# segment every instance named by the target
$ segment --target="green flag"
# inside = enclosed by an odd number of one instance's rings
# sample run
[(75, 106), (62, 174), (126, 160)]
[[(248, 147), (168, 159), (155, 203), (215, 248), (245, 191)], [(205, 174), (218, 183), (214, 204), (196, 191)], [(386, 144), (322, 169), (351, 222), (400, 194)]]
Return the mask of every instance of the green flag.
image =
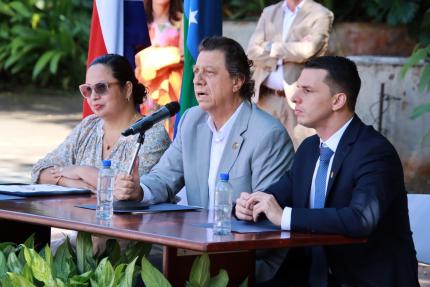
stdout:
[(182, 83), (180, 101), (180, 113), (177, 115), (175, 125), (175, 132), (181, 116), (187, 109), (198, 104), (195, 96), (193, 84), (193, 67), (197, 61), (199, 43), (206, 37), (218, 35), (222, 35), (222, 0), (184, 0), (184, 66)]

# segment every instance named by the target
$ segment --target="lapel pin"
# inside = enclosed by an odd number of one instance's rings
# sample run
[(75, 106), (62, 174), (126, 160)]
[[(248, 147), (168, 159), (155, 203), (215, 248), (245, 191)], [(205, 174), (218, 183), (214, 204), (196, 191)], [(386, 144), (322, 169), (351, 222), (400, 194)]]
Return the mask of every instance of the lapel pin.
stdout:
[(234, 142), (232, 146), (233, 150), (236, 150), (238, 147), (239, 145), (236, 141), (235, 144)]
[(330, 178), (334, 178), (333, 177), (334, 174), (332, 170), (331, 173)]

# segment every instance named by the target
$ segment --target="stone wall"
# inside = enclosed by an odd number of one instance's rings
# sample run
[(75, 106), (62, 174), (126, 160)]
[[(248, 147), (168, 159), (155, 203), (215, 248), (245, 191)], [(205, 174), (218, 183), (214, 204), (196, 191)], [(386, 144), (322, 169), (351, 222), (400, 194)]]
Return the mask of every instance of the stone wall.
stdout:
[[(408, 35), (406, 27), (394, 27), (384, 24), (362, 23), (335, 23), (329, 41), (328, 54), (333, 55), (340, 55), (344, 56), (353, 55), (372, 55), (395, 56), (409, 56), (413, 50), (415, 43)], [(223, 32), (225, 36), (233, 38), (246, 47), (253, 32), (256, 26), (256, 22), (235, 22), (225, 21), (223, 25)]]
[[(348, 56), (357, 64), (362, 80), (362, 87), (357, 104), (357, 113), (365, 123), (370, 124), (381, 131), (393, 144), (399, 153), (404, 166), (407, 187), (411, 192), (422, 193), (430, 193), (430, 112), (414, 120), (409, 118), (412, 110), (418, 105), (430, 102), (430, 93), (420, 93), (417, 88), (420, 75), (423, 69), (422, 65), (415, 66), (402, 80), (399, 75), (400, 70), (406, 59), (402, 57)], [(247, 22), (241, 23), (225, 22), (223, 28), (224, 35), (237, 40), (242, 46), (247, 47), (250, 37), (256, 26), (256, 22)], [(381, 102), (381, 93), (382, 85), (384, 85), (384, 95)]]
[[(414, 120), (410, 119), (411, 111), (418, 105), (430, 102), (430, 93), (420, 93), (417, 88), (423, 65), (414, 66), (404, 78), (400, 78), (400, 70), (406, 58), (361, 56), (348, 57), (357, 64), (362, 81), (362, 85), (357, 104), (357, 113), (365, 123), (370, 124), (381, 131), (395, 146), (401, 158), (405, 171), (405, 179), (409, 190), (418, 193), (430, 193), (430, 112)], [(383, 97), (380, 97), (384, 88)]]

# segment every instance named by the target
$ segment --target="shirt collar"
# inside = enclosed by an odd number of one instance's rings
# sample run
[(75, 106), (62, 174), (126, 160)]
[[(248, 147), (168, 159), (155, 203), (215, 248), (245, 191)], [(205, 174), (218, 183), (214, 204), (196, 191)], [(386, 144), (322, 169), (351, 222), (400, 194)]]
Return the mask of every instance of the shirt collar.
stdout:
[(303, 5), (306, 0), (302, 0), (297, 6), (295, 10), (296, 11), (291, 11), (288, 6), (287, 4), (287, 0), (285, 0), (282, 5), (282, 8), (285, 14), (286, 13), (288, 12), (292, 14), (297, 14)]
[(337, 148), (341, 138), (346, 129), (352, 121), (353, 117), (350, 118), (345, 124), (328, 139), (324, 142), (320, 139), (320, 146), (326, 146), (330, 148), (335, 153)]
[(207, 123), (211, 131), (212, 131), (213, 137), (216, 141), (222, 141), (230, 132), (235, 121), (238, 116), (243, 105), (243, 101), (236, 110), (230, 117), (226, 123), (218, 130), (215, 127), (213, 120), (210, 116), (207, 119)]

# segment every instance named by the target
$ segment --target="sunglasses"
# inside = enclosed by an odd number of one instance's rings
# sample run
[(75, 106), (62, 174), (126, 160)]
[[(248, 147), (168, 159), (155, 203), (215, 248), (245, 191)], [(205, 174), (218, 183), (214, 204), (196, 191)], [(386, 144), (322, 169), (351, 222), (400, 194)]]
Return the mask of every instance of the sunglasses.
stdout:
[(93, 91), (98, 95), (105, 95), (108, 91), (109, 87), (112, 85), (120, 84), (120, 82), (116, 81), (118, 82), (100, 82), (93, 85), (89, 84), (83, 84), (79, 85), (79, 88), (80, 92), (84, 98), (90, 98), (93, 92)]

